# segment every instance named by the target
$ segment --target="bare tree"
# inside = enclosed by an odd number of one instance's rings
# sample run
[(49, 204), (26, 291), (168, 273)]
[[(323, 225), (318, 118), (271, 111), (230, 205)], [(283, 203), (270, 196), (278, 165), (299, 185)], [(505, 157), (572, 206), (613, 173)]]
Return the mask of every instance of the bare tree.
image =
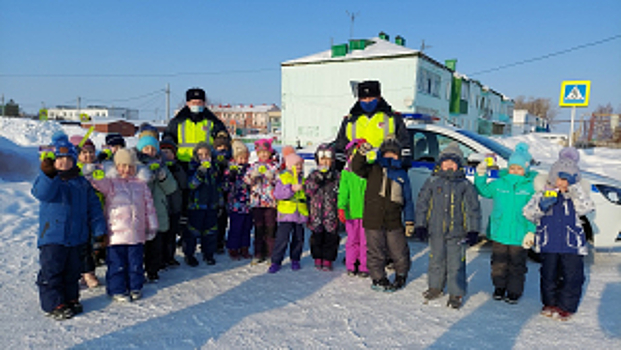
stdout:
[(598, 105), (594, 111), (592, 112), (595, 114), (612, 114), (613, 112), (613, 108), (610, 102), (606, 105)]
[(529, 113), (544, 119), (550, 124), (551, 124), (559, 112), (557, 108), (550, 98), (538, 98), (519, 96), (513, 100), (515, 101), (514, 110), (523, 109), (528, 111)]

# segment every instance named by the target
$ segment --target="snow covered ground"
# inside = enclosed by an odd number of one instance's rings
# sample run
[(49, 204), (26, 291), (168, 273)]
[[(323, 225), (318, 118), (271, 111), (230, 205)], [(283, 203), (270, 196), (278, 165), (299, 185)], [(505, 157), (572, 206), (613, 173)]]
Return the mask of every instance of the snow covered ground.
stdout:
[[(529, 262), (525, 294), (517, 306), (492, 300), (488, 247), (468, 250), (468, 295), (461, 310), (445, 308), (446, 297), (432, 305), (423, 305), (421, 294), (426, 287), (427, 247), (422, 243), (410, 242), (412, 265), (406, 289), (392, 294), (374, 292), (369, 287), (370, 281), (346, 276), (344, 267), (340, 262), (332, 273), (314, 270), (307, 244), (302, 262), (303, 269), (297, 272), (290, 271), (287, 259), (282, 271), (274, 275), (266, 275), (267, 265), (252, 267), (246, 262), (234, 262), (223, 256), (217, 256), (218, 265), (193, 268), (185, 266), (163, 272), (159, 283), (145, 285), (145, 298), (135, 303), (121, 305), (111, 303), (103, 288), (82, 291), (85, 314), (63, 322), (54, 321), (42, 315), (34, 282), (38, 268), (36, 241), (38, 218), (38, 204), (30, 194), (31, 180), (38, 170), (37, 145), (48, 143), (53, 132), (62, 128), (69, 134), (84, 134), (85, 130), (75, 127), (62, 127), (55, 123), (0, 119), (0, 282), (0, 343), (3, 349), (48, 348), (178, 349), (301, 348), (356, 348), (507, 349), (557, 348), (572, 349), (596, 348), (608, 349), (621, 347), (621, 253), (599, 253), (595, 261), (587, 264), (583, 301), (578, 312), (571, 321), (563, 323), (539, 316), (538, 265)], [(604, 172), (617, 165), (620, 156), (607, 155), (605, 150), (596, 149), (581, 165), (590, 169), (596, 165)], [(557, 151), (543, 144), (534, 154), (554, 159)], [(96, 271), (101, 280), (106, 272), (103, 266)], [(95, 144), (103, 143), (103, 135), (95, 135)], [(513, 138), (502, 141), (508, 144), (517, 140)], [(339, 259), (344, 255), (342, 244)], [(596, 159), (607, 163), (598, 165)]]

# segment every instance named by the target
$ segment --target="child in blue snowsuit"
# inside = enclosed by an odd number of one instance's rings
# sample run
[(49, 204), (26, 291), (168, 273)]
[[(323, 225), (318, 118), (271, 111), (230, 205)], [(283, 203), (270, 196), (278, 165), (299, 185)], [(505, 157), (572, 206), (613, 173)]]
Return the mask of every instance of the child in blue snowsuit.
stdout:
[(42, 173), (35, 179), (32, 190), (32, 195), (40, 201), (38, 248), (40, 252), (39, 258), (41, 267), (37, 279), (41, 307), (46, 314), (56, 320), (68, 319), (82, 312), (83, 308), (79, 301), (79, 282), (82, 266), (81, 253), (89, 242), (89, 233), (96, 237), (106, 234), (106, 225), (100, 201), (88, 181), (80, 175), (80, 170), (76, 165), (77, 152), (64, 133), (58, 133), (53, 136), (54, 154), (45, 154), (41, 164)]
[(541, 252), (540, 285), (541, 300), (543, 304), (542, 315), (555, 318), (564, 321), (569, 319), (577, 310), (582, 292), (582, 286), (584, 282), (584, 269), (583, 256), (588, 253), (585, 234), (579, 216), (585, 215), (594, 209), (594, 203), (583, 188), (580, 182), (581, 178), (578, 166), (579, 154), (575, 148), (569, 147), (561, 150), (558, 161), (553, 164), (548, 176), (547, 184), (542, 191), (537, 192), (523, 210), (524, 216), (537, 224), (536, 232), (530, 239), (525, 237), (525, 245), (534, 245), (536, 251)]
[(198, 261), (194, 256), (198, 238), (200, 240), (203, 259), (207, 265), (215, 265), (214, 254), (217, 248), (217, 218), (218, 210), (223, 201), (220, 185), (217, 181), (217, 168), (212, 162), (210, 145), (205, 142), (200, 142), (194, 149), (193, 158), (189, 165), (188, 184), (190, 191), (188, 207), (188, 225), (184, 241), (183, 249), (186, 263), (193, 267), (198, 265)]

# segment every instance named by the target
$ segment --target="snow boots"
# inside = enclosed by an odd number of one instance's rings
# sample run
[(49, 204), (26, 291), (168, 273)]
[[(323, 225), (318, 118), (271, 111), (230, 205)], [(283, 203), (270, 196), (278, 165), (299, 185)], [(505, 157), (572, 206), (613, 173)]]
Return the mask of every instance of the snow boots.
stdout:
[(389, 292), (393, 292), (392, 286), (388, 279), (384, 277), (384, 278), (377, 280), (373, 280), (372, 282), (371, 289), (376, 290), (374, 291)]
[(429, 288), (429, 289), (424, 292), (423, 291), (423, 296), (426, 301), (430, 301), (441, 297), (443, 296), (443, 294), (442, 290), (435, 288)]
[(493, 299), (496, 300), (502, 300), (505, 298), (506, 290), (505, 288), (495, 288), (493, 295)]
[(447, 307), (449, 307), (455, 309), (459, 309), (462, 305), (462, 298), (463, 297), (459, 296), (450, 295), (448, 300), (447, 303)]

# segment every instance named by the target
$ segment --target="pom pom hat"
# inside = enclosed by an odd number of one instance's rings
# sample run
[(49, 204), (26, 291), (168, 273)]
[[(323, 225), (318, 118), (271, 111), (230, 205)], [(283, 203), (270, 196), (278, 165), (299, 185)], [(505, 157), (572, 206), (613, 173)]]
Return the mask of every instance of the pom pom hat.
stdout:
[(565, 178), (569, 176), (573, 177), (576, 181), (580, 181), (581, 177), (580, 172), (578, 165), (580, 158), (579, 152), (575, 148), (571, 147), (564, 147), (559, 153), (559, 159), (553, 164), (551, 168), (548, 177), (548, 181), (550, 185), (555, 185), (556, 181), (559, 177), (561, 178)]
[(56, 158), (63, 157), (70, 157), (75, 163), (77, 158), (77, 152), (75, 146), (69, 141), (68, 136), (64, 133), (60, 131), (55, 133), (52, 137), (52, 144), (54, 147), (54, 154)]
[(243, 142), (238, 140), (234, 140), (231, 144), (232, 152), (234, 158), (242, 154), (249, 154), (249, 151), (247, 147)]
[(265, 138), (266, 139), (261, 139), (257, 140), (254, 142), (255, 150), (256, 152), (263, 151), (267, 151), (273, 154), (273, 150), (272, 145), (273, 139), (269, 139)]
[(122, 164), (126, 164), (132, 166), (136, 166), (138, 163), (138, 159), (136, 154), (133, 150), (124, 148), (117, 151), (114, 156), (114, 162), (117, 166)]
[(521, 167), (526, 171), (530, 170), (530, 165), (532, 158), (531, 154), (528, 152), (529, 146), (525, 143), (521, 142), (516, 145), (515, 150), (511, 155), (508, 162), (509, 166), (513, 165), (517, 165)]
[(159, 153), (159, 143), (157, 139), (155, 137), (151, 136), (142, 136), (144, 137), (140, 138), (137, 144), (136, 148), (140, 151), (142, 151), (145, 147), (149, 146), (153, 146)]

